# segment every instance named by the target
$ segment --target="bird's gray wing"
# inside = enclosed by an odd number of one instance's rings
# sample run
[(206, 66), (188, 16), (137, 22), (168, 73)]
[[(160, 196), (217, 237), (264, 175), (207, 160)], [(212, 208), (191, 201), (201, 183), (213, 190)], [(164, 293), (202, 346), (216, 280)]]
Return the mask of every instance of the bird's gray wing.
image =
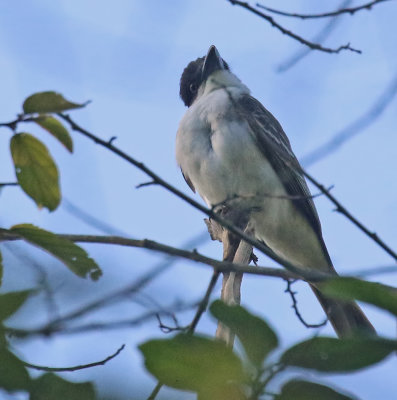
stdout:
[(239, 114), (249, 125), (251, 132), (256, 143), (281, 180), (288, 195), (298, 211), (302, 214), (310, 224), (316, 233), (328, 259), (330, 259), (322, 237), (320, 221), (309, 190), (303, 175), (301, 167), (296, 157), (293, 152), (289, 141), (281, 126), (274, 116), (256, 99), (249, 95), (243, 95), (237, 99), (235, 105)]

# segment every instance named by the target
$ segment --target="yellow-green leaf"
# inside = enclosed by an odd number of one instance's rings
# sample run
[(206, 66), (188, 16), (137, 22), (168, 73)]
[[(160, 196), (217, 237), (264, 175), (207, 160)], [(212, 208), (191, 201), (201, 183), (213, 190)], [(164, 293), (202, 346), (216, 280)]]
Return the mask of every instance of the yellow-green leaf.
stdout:
[(228, 305), (218, 299), (210, 307), (210, 311), (212, 315), (228, 327), (235, 333), (241, 342), (249, 359), (258, 366), (262, 364), (267, 355), (278, 346), (278, 339), (275, 333), (265, 321), (249, 312), (244, 308), (238, 305)]
[(397, 341), (389, 340), (374, 336), (372, 337), (355, 337), (343, 339), (339, 339), (326, 337), (316, 337), (297, 344), (286, 350), (281, 358), (281, 362), (287, 365), (311, 369), (323, 372), (345, 372), (358, 370), (380, 362), (390, 354), (397, 349)]
[(16, 312), (25, 302), (32, 293), (32, 290), (24, 290), (22, 291), (18, 291), (5, 293), (0, 295), (0, 322), (6, 319)]
[(352, 400), (357, 398), (347, 395), (343, 394), (330, 387), (320, 384), (308, 381), (293, 379), (283, 385), (281, 393), (274, 398), (277, 400), (308, 400), (312, 399), (331, 400)]
[(68, 381), (54, 374), (46, 373), (33, 381), (31, 385), (30, 395), (29, 399), (32, 400), (93, 400), (97, 399), (93, 385), (91, 382), (74, 382)]
[(33, 94), (26, 99), (23, 104), (23, 110), (25, 114), (32, 113), (42, 113), (61, 112), (66, 110), (80, 108), (84, 107), (87, 103), (80, 104), (71, 102), (67, 100), (60, 94), (53, 91), (46, 91)]
[(345, 300), (353, 300), (353, 299), (365, 302), (371, 304), (388, 311), (397, 317), (397, 289), (393, 287), (374, 282), (370, 282), (354, 278), (336, 278), (331, 280), (327, 281), (322, 284), (322, 289), (324, 293), (330, 296)]
[(0, 388), (1, 388), (9, 392), (19, 391), (24, 390), (28, 390), (30, 385), (30, 378), (24, 366), (22, 361), (6, 348), (2, 346), (0, 348)]
[(43, 143), (30, 134), (26, 133), (20, 133), (13, 136), (10, 143), (11, 152), (15, 168), (17, 180), (24, 192), (34, 200), (39, 207), (45, 207), (52, 211), (58, 207), (61, 197), (59, 185), (59, 179), (57, 167), (46, 147)]
[(74, 243), (66, 239), (60, 237), (51, 232), (39, 228), (30, 224), (20, 224), (12, 227), (10, 231), (18, 235), (28, 242), (46, 251), (56, 257), (62, 262), (73, 272), (77, 275), (84, 278), (88, 276), (95, 281), (102, 275), (102, 271), (93, 259), (89, 257), (89, 256), (85, 250)]
[(34, 119), (37, 124), (50, 133), (56, 138), (72, 153), (73, 151), (73, 142), (71, 136), (67, 130), (60, 121), (53, 117), (48, 115), (44, 115)]
[(241, 361), (231, 349), (221, 342), (209, 339), (201, 336), (185, 334), (181, 334), (171, 339), (152, 340), (142, 344), (139, 347), (145, 358), (145, 365), (149, 372), (152, 374), (160, 381), (171, 387), (203, 393), (213, 393), (233, 382), (236, 384), (241, 383), (245, 378)]

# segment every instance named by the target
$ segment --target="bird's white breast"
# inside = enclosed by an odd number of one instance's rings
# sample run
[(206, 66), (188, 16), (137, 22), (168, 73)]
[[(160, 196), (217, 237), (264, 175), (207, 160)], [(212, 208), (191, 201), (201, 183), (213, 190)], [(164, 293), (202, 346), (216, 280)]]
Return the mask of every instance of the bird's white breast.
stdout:
[[(233, 104), (232, 98), (240, 94), (240, 88), (228, 88), (215, 90), (199, 99), (187, 111), (182, 119), (177, 133), (176, 144), (176, 158), (184, 173), (188, 176), (199, 193), (210, 206), (240, 195), (245, 198), (268, 192), (272, 193), (285, 194), (285, 191), (271, 166), (257, 147), (251, 135), (247, 122), (236, 117), (237, 113), (229, 111)], [(235, 115), (234, 119), (230, 119), (230, 115)]]

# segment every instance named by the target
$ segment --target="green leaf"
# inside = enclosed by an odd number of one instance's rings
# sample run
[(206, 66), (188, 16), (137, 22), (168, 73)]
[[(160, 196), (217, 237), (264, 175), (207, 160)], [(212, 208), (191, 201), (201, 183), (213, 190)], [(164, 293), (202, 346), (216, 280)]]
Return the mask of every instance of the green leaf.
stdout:
[(380, 362), (393, 351), (397, 349), (397, 341), (388, 340), (375, 337), (359, 337), (344, 339), (340, 339), (324, 337), (317, 337), (297, 344), (287, 350), (281, 357), (281, 362), (287, 365), (300, 367), (325, 372), (345, 372), (358, 370)]
[(96, 280), (102, 275), (102, 271), (93, 259), (89, 257), (89, 256), (85, 250), (74, 243), (66, 239), (60, 237), (51, 232), (42, 229), (30, 224), (20, 224), (12, 227), (10, 231), (18, 235), (28, 242), (46, 251), (60, 260), (73, 272), (80, 277), (85, 277), (90, 276), (91, 279)]
[(60, 193), (58, 171), (56, 166), (45, 145), (40, 141), (28, 133), (20, 133), (13, 136), (10, 143), (11, 152), (18, 182), (25, 193), (33, 199), (39, 207), (45, 207), (52, 211), (58, 207), (61, 197)]
[(60, 121), (53, 117), (44, 115), (34, 119), (37, 124), (50, 133), (56, 138), (72, 153), (73, 151), (73, 144), (72, 139), (68, 131)]
[(234, 383), (230, 383), (225, 385), (219, 385), (216, 387), (206, 387), (198, 392), (197, 400), (248, 400), (244, 392), (241, 387), (240, 387)]
[(50, 373), (46, 373), (32, 382), (32, 388), (30, 392), (30, 400), (95, 400), (96, 398), (95, 392), (92, 383), (89, 382), (79, 383), (72, 382), (65, 380), (58, 376)]
[(378, 283), (370, 282), (354, 278), (336, 278), (322, 283), (322, 292), (330, 296), (346, 300), (353, 300), (353, 299), (365, 302), (371, 304), (388, 311), (397, 317), (397, 289), (389, 286)]
[(274, 331), (269, 327), (265, 321), (258, 317), (253, 315), (241, 306), (230, 306), (217, 299), (210, 307), (210, 311), (212, 315), (228, 327), (235, 333), (241, 342), (249, 359), (256, 365), (261, 365), (268, 354), (278, 346), (278, 339)]
[(348, 396), (339, 392), (334, 389), (327, 386), (307, 381), (294, 379), (284, 384), (282, 388), (281, 393), (275, 397), (275, 400), (308, 400), (312, 399), (331, 400), (352, 400), (356, 398), (354, 397)]
[(20, 390), (28, 389), (30, 384), (30, 379), (22, 361), (20, 360), (12, 353), (9, 350), (2, 346), (0, 349), (0, 388), (10, 392)]
[(240, 359), (224, 343), (199, 336), (195, 336), (187, 334), (181, 334), (171, 339), (152, 340), (142, 344), (139, 347), (145, 358), (145, 365), (149, 372), (155, 376), (158, 380), (169, 386), (174, 388), (199, 392), (217, 392), (221, 388), (231, 381), (238, 383), (244, 379), (244, 375), (242, 365)]
[(71, 102), (67, 100), (60, 94), (53, 91), (46, 91), (33, 94), (26, 99), (23, 104), (23, 110), (25, 114), (32, 113), (49, 113), (53, 112), (56, 113), (71, 109), (81, 108), (85, 106), (87, 103), (80, 104)]
[(24, 303), (27, 299), (32, 293), (32, 290), (26, 290), (22, 291), (18, 291), (6, 293), (0, 295), (0, 322), (6, 319), (16, 312)]

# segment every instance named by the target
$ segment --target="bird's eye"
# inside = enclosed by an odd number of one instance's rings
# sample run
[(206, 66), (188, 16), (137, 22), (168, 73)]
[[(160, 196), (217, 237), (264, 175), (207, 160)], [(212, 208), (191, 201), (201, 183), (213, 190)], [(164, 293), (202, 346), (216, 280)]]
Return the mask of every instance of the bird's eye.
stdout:
[(192, 93), (196, 93), (197, 89), (197, 85), (195, 83), (191, 83), (189, 87), (189, 88)]

